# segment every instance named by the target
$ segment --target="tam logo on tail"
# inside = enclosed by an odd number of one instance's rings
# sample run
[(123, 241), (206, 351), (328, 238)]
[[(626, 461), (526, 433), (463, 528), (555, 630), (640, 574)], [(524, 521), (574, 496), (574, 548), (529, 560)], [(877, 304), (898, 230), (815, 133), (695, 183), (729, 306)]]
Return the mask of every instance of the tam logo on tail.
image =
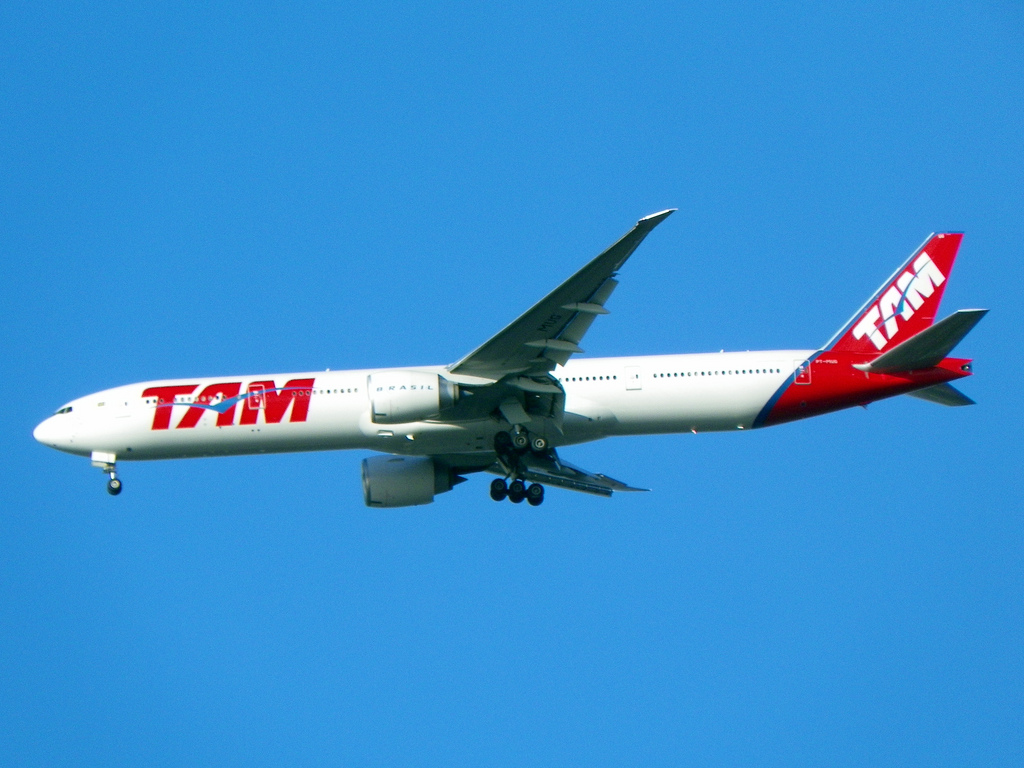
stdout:
[(877, 354), (893, 342), (902, 342), (932, 325), (938, 312), (940, 302), (962, 238), (960, 233), (944, 233), (933, 236), (907, 260), (840, 332), (826, 348), (837, 351)]
[[(878, 350), (882, 350), (890, 340), (894, 338), (898, 331), (897, 316), (901, 316), (904, 320), (910, 320), (912, 316), (945, 280), (943, 275), (925, 252), (914, 261), (913, 270), (905, 271), (875, 305), (874, 304), (854, 327), (852, 332), (855, 339), (861, 339), (866, 335)], [(885, 336), (880, 330), (884, 327)]]

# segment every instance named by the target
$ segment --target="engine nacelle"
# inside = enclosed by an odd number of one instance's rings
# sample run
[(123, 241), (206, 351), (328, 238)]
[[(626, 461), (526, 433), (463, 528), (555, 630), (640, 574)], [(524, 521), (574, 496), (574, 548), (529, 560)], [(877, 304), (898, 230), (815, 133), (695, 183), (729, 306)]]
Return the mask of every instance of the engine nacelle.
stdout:
[(362, 479), (365, 504), (371, 507), (400, 507), (429, 504), (433, 502), (435, 494), (449, 491), (456, 484), (466, 479), (453, 474), (448, 468), (439, 467), (431, 457), (412, 457), (388, 455), (379, 455), (362, 460)]
[(437, 416), (444, 410), (454, 405), (458, 396), (458, 386), (436, 374), (423, 372), (398, 370), (376, 373), (368, 376), (368, 390), (372, 404), (371, 419), (376, 424), (395, 424), (419, 421)]

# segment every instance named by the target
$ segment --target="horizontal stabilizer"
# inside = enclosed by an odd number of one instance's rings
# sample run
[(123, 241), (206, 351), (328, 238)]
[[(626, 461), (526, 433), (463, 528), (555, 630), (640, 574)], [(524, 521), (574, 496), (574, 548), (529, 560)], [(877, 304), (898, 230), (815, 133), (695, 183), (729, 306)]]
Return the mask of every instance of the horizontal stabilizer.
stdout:
[(856, 365), (857, 368), (865, 371), (882, 373), (928, 369), (938, 365), (962, 339), (966, 336), (988, 311), (984, 309), (971, 309), (958, 311), (941, 321), (921, 331), (869, 363)]
[(976, 404), (973, 400), (948, 383), (941, 383), (923, 389), (908, 393), (910, 396), (931, 402), (947, 406), (964, 406)]

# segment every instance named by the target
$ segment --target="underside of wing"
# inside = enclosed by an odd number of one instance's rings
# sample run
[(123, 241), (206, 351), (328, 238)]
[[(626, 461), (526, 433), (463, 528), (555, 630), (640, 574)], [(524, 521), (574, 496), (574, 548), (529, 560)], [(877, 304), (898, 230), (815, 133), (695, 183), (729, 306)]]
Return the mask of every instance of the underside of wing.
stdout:
[(565, 363), (572, 354), (582, 352), (579, 344), (597, 315), (608, 313), (604, 305), (617, 284), (614, 275), (652, 229), (674, 211), (667, 210), (642, 218), (632, 230), (508, 326), (466, 357), (448, 368), (451, 374), (496, 381), (510, 374), (544, 374)]
[[(645, 491), (649, 489), (635, 488), (605, 475), (584, 470), (560, 459), (555, 451), (551, 450), (545, 455), (528, 454), (520, 458), (520, 465), (516, 475), (525, 482), (534, 482), (581, 492), (610, 497), (614, 492), (637, 491)], [(494, 474), (503, 475), (508, 473), (499, 461), (487, 470)]]

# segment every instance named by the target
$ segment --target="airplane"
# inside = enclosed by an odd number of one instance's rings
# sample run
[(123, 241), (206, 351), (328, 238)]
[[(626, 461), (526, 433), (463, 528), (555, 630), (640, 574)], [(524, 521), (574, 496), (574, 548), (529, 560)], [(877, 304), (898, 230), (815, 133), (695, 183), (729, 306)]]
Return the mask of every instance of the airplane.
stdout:
[(361, 448), (379, 453), (361, 461), (365, 505), (385, 508), (424, 505), (478, 471), (498, 476), (490, 484), (491, 499), (540, 506), (548, 486), (608, 497), (617, 492), (644, 490), (570, 464), (558, 454), (564, 447), (613, 436), (759, 429), (906, 394), (951, 407), (974, 403), (949, 382), (972, 375), (972, 360), (947, 356), (989, 310), (966, 309), (934, 322), (963, 234), (952, 232), (931, 235), (822, 348), (582, 359), (580, 344), (594, 320), (604, 314), (621, 268), (647, 235), (676, 209), (669, 209), (641, 218), (629, 232), (480, 347), (450, 365), (158, 380), (111, 388), (68, 402), (34, 429), (34, 438), (46, 446), (88, 458), (108, 476), (107, 492), (117, 496), (123, 488), (116, 462), (127, 461)]

